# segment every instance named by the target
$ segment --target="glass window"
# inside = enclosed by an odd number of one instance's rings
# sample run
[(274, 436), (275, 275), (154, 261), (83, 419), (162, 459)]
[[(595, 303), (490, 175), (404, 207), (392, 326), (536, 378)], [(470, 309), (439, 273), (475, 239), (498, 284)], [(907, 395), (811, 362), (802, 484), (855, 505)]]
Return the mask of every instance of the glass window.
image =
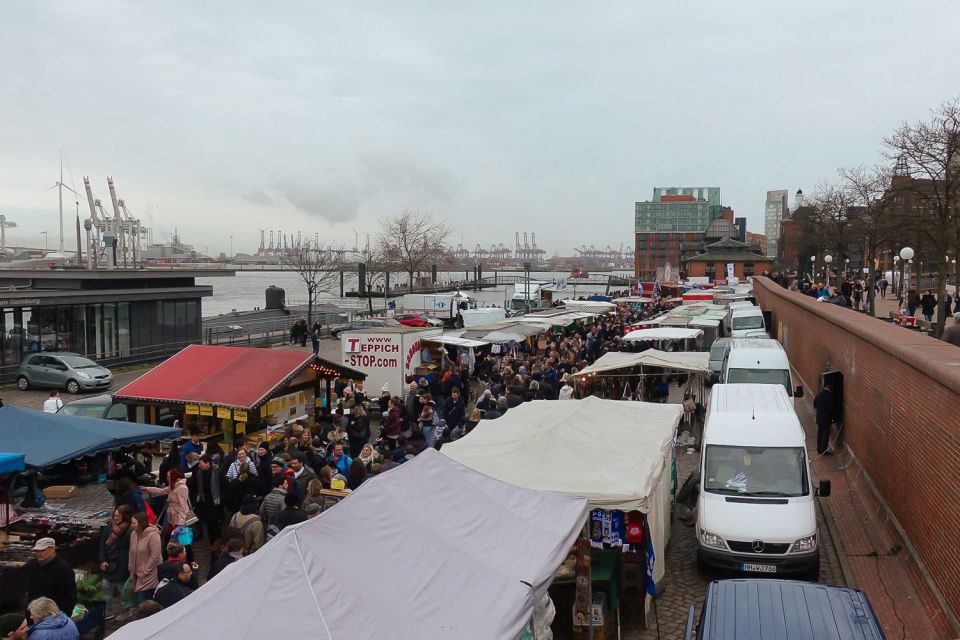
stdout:
[(177, 342), (181, 344), (185, 343), (188, 338), (187, 320), (186, 301), (179, 301), (175, 303), (175, 312), (176, 334)]
[(188, 332), (187, 339), (190, 341), (197, 341), (201, 339), (201, 330), (199, 314), (199, 302), (195, 300), (187, 301), (187, 322)]
[(72, 334), (73, 344), (72, 349), (77, 353), (84, 354), (88, 354), (86, 339), (86, 311), (85, 306), (80, 305), (72, 307), (72, 319), (73, 327)]
[(56, 351), (58, 347), (56, 328), (56, 307), (42, 307), (34, 309), (29, 321), (27, 328), (27, 332), (31, 337), (31, 350)]
[(103, 350), (105, 357), (113, 357), (117, 355), (116, 351), (117, 339), (117, 325), (116, 321), (117, 305), (114, 303), (105, 303), (103, 306)]
[(162, 342), (165, 348), (174, 348), (177, 342), (176, 335), (176, 303), (172, 301), (162, 301), (163, 315), (163, 338)]
[(3, 360), (5, 365), (19, 365), (20, 361), (21, 343), (19, 333), (16, 328), (15, 313), (14, 309), (3, 309)]
[(806, 453), (802, 447), (749, 447), (709, 445), (706, 450), (704, 490), (711, 493), (765, 496), (779, 496), (796, 497), (809, 494), (806, 470)]
[(57, 350), (62, 351), (76, 351), (73, 339), (73, 307), (60, 306), (56, 308), (56, 324)]
[(21, 318), (17, 331), (20, 334), (22, 342), (21, 346), (22, 350), (21, 359), (23, 354), (36, 352), (41, 350), (37, 324), (33, 320), (33, 313), (31, 308), (23, 308), (20, 310)]
[(86, 306), (86, 354), (92, 357), (99, 358), (103, 356), (102, 315), (102, 309), (100, 304), (91, 304)]
[(118, 348), (120, 356), (126, 356), (130, 355), (131, 339), (130, 303), (118, 303), (117, 308)]

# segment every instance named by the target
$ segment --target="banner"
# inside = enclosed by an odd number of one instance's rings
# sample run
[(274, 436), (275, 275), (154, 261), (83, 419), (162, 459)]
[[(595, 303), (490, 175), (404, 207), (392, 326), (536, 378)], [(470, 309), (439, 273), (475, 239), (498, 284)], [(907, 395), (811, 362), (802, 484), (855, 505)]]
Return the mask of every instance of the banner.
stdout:
[(190, 415), (199, 415), (199, 406), (195, 404), (185, 404), (185, 414)]
[(213, 407), (210, 405), (199, 405), (199, 415), (204, 416), (213, 416)]
[(218, 407), (217, 410), (217, 417), (223, 419), (232, 419), (232, 412), (230, 408)]

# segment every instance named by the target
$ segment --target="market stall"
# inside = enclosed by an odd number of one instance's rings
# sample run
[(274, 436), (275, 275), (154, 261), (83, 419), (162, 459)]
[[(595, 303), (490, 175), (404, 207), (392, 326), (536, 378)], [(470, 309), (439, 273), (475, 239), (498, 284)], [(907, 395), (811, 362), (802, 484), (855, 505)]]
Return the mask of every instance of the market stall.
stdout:
[(254, 554), (233, 563), (188, 598), (145, 619), (124, 626), (113, 634), (114, 640), (179, 640), (187, 629), (216, 629), (216, 638), (275, 637), (279, 626), (293, 636), (319, 638), (473, 638), (515, 640), (530, 622), (534, 608), (548, 589), (553, 575), (577, 536), (587, 511), (586, 499), (520, 488), (470, 470), (430, 448), (411, 461), (368, 480), (340, 504), (311, 520), (285, 529)]
[[(65, 464), (92, 464), (98, 454), (124, 447), (180, 437), (180, 429), (33, 411), (10, 406), (0, 407), (0, 441), (17, 447), (21, 452), (0, 456), (0, 469), (10, 470), (5, 486), (3, 514), (11, 514), (0, 538), (0, 608), (19, 607), (26, 590), (22, 568), (34, 555), (32, 547), (35, 540), (42, 537), (52, 537), (57, 541), (58, 555), (75, 567), (91, 566), (97, 559), (100, 525), (109, 513), (91, 512), (71, 507), (68, 500), (78, 491), (76, 486), (49, 487), (41, 495), (36, 479), (37, 473)], [(35, 505), (42, 504), (45, 494), (50, 501), (57, 495), (68, 499), (66, 504), (47, 504), (43, 510), (29, 508), (11, 509), (10, 501), (16, 498)], [(16, 472), (17, 456), (22, 461), (24, 474)]]
[(574, 374), (578, 389), (583, 395), (598, 394), (606, 398), (647, 400), (660, 399), (656, 394), (658, 387), (668, 384), (668, 378), (672, 377), (685, 384), (685, 395), (703, 400), (707, 380), (709, 376), (709, 352), (669, 352), (649, 349), (640, 353), (618, 352), (606, 353), (589, 366)]
[[(604, 627), (617, 613), (619, 595), (631, 584), (645, 592), (645, 568), (650, 561), (652, 583), (660, 583), (665, 573), (665, 547), (669, 538), (673, 465), (673, 437), (682, 412), (680, 405), (614, 401), (592, 397), (582, 400), (560, 401), (535, 401), (522, 404), (457, 441), (445, 444), (441, 452), (470, 468), (497, 479), (526, 488), (587, 497), (591, 511), (590, 544), (603, 548), (597, 566), (603, 573), (608, 617), (599, 624)], [(562, 593), (557, 593), (558, 620), (573, 620)], [(578, 604), (578, 615), (583, 613), (582, 605), (592, 605), (592, 597), (578, 593), (572, 600)], [(558, 580), (558, 590), (563, 593), (574, 577), (569, 572)], [(638, 524), (644, 532), (637, 536)]]
[(209, 345), (191, 345), (116, 392), (114, 400), (128, 405), (137, 421), (152, 424), (172, 424), (175, 419), (187, 431), (198, 429), (205, 439), (222, 440), (229, 446), (236, 436), (252, 441), (281, 437), (292, 422), (302, 420), (312, 423), (329, 414), (335, 404), (337, 383), (361, 382), (367, 377), (363, 372), (334, 363), (304, 351)]

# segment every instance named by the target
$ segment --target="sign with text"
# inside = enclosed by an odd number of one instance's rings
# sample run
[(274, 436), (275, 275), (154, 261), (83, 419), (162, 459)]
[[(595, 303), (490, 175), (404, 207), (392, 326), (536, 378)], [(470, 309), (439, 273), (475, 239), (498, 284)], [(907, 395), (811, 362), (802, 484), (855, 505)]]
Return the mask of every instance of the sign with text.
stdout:
[(358, 367), (379, 369), (386, 368), (395, 368), (400, 366), (402, 355), (402, 339), (401, 334), (366, 334), (359, 333), (346, 335), (342, 340), (344, 353), (344, 364), (351, 367)]

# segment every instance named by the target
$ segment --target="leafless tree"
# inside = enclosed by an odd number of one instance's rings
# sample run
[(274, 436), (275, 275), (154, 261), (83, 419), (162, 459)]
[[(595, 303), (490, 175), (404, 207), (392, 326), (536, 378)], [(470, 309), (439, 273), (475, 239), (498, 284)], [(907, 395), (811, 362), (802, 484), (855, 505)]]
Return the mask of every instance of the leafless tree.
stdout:
[(373, 313), (373, 293), (378, 285), (383, 284), (384, 288), (384, 297), (386, 297), (386, 275), (388, 271), (388, 267), (386, 261), (380, 252), (380, 247), (375, 247), (365, 255), (364, 267), (363, 288), (368, 301), (368, 309), (371, 314)]
[(943, 302), (946, 296), (947, 270), (944, 259), (952, 249), (956, 251), (960, 236), (960, 133), (960, 99), (943, 104), (931, 113), (929, 120), (915, 123), (903, 123), (885, 142), (888, 157), (897, 162), (897, 175), (890, 187), (892, 194), (904, 196), (906, 210), (916, 219), (917, 227), (929, 241), (935, 255), (927, 264), (940, 264), (943, 268), (937, 269), (938, 295), (936, 336), (941, 337), (945, 324), (945, 311)]
[(445, 220), (437, 221), (428, 213), (409, 209), (396, 216), (381, 221), (381, 232), (378, 238), (377, 251), (386, 264), (393, 266), (407, 274), (409, 287), (412, 292), (414, 285), (414, 274), (421, 270), (433, 261), (442, 259), (446, 252), (446, 244), (451, 234), (451, 229)]
[(844, 260), (854, 239), (857, 220), (853, 195), (840, 184), (820, 184), (813, 195), (811, 223), (816, 227), (820, 240), (819, 245), (832, 256), (833, 261), (827, 270), (837, 269), (838, 276), (835, 285), (840, 289), (844, 276)]
[(863, 238), (863, 265), (868, 268), (868, 273), (865, 293), (867, 310), (871, 315), (875, 315), (875, 280), (878, 256), (880, 249), (888, 244), (895, 226), (893, 218), (893, 202), (886, 194), (891, 178), (892, 173), (888, 168), (881, 166), (871, 168), (861, 166), (839, 170), (842, 188), (848, 195), (855, 213), (854, 233)]
[(313, 322), (313, 310), (319, 293), (324, 291), (328, 292), (332, 290), (344, 265), (344, 246), (321, 245), (313, 246), (308, 240), (305, 245), (293, 250), (281, 257), (281, 265), (297, 273), (305, 283), (307, 291), (307, 322), (310, 327)]

